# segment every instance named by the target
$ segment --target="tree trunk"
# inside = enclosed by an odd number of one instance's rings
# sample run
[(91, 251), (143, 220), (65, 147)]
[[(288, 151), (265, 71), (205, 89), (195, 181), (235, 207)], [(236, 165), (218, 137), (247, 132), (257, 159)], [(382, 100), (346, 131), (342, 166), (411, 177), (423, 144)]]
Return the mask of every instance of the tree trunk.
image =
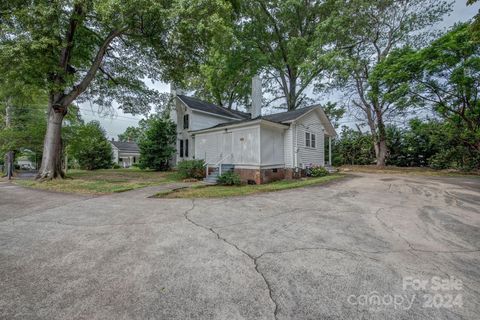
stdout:
[(62, 141), (61, 136), (62, 122), (66, 112), (61, 109), (54, 109), (51, 104), (49, 107), (49, 112), (47, 130), (44, 141), (44, 145), (41, 166), (36, 178), (38, 180), (49, 180), (57, 178), (64, 178), (64, 174), (62, 166)]
[(377, 166), (382, 167), (386, 165), (387, 147), (387, 143), (386, 130), (385, 125), (383, 121), (383, 116), (381, 112), (376, 108), (377, 125), (378, 129), (378, 133), (375, 146), (376, 158), (377, 162)]
[(379, 140), (376, 145), (375, 152), (376, 150), (377, 166), (382, 167), (386, 165), (386, 161), (387, 149), (386, 140), (384, 139), (379, 139)]
[(382, 167), (386, 165), (386, 157), (388, 152), (387, 145), (387, 141), (385, 125), (383, 121), (383, 117), (381, 113), (374, 107), (376, 118), (375, 120), (372, 116), (370, 106), (367, 106), (366, 109), (367, 121), (370, 128), (371, 133), (375, 152), (376, 162), (376, 166)]
[(6, 175), (8, 178), (8, 180), (11, 180), (14, 170), (14, 152), (12, 151), (8, 151), (5, 156), (5, 162)]
[[(9, 150), (5, 155), (5, 168), (6, 176), (8, 177), (9, 181), (13, 175), (14, 167), (13, 161), (14, 159), (13, 151)], [(5, 128), (8, 128), (7, 129), (11, 127), (12, 111), (12, 107), (11, 100), (9, 97), (6, 102), (6, 109), (5, 124)]]

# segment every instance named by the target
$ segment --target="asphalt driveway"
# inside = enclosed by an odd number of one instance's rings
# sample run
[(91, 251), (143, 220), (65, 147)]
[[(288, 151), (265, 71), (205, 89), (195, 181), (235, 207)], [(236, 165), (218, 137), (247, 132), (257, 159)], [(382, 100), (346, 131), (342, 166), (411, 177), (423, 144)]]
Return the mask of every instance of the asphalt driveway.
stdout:
[(0, 318), (11, 319), (426, 319), (478, 319), (480, 312), (480, 178), (437, 178), (413, 176), (362, 174), (328, 185), (239, 198), (202, 200), (148, 199), (149, 189), (93, 198), (30, 190), (0, 182)]

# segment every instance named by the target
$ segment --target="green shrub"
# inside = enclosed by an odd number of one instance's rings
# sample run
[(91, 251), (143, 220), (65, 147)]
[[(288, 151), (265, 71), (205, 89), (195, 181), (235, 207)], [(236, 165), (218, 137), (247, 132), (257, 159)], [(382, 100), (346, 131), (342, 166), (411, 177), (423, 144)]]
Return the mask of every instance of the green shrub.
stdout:
[(310, 168), (310, 175), (313, 177), (321, 177), (325, 176), (329, 174), (328, 170), (323, 167), (319, 166), (315, 166)]
[(232, 186), (233, 185), (240, 185), (241, 183), (240, 176), (232, 171), (227, 171), (218, 177), (218, 183), (222, 185)]
[(92, 121), (86, 124), (82, 124), (77, 130), (77, 134), (70, 141), (68, 148), (69, 153), (73, 158), (77, 160), (80, 167), (87, 170), (106, 169), (112, 167), (112, 148), (110, 143), (106, 138), (106, 133), (98, 121)]
[(119, 165), (115, 163), (114, 165), (113, 163), (112, 169), (120, 169), (121, 168), (120, 165)]
[(182, 179), (200, 179), (204, 177), (205, 175), (205, 164), (204, 160), (186, 160), (179, 162), (177, 165), (177, 169), (179, 174)]

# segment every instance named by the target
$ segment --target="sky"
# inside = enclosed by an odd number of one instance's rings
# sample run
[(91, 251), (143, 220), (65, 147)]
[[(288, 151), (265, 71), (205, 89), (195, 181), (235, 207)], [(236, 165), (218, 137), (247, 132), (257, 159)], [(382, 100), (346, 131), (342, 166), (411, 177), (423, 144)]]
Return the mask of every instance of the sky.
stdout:
[[(108, 137), (117, 139), (118, 135), (124, 132), (127, 127), (132, 126), (137, 126), (139, 120), (143, 117), (123, 113), (122, 110), (118, 109), (108, 114), (102, 114), (97, 111), (98, 109), (93, 105), (86, 103), (80, 106), (82, 117), (86, 122), (94, 120), (99, 121), (105, 130)], [(480, 2), (479, 2), (472, 6), (466, 6), (466, 0), (456, 0), (454, 6), (453, 11), (450, 15), (445, 17), (443, 21), (437, 25), (432, 27), (442, 30), (445, 30), (454, 25), (455, 23), (467, 21), (477, 14), (480, 8)], [(152, 84), (149, 80), (145, 83), (151, 87), (156, 89), (160, 92), (169, 92), (170, 88), (169, 84), (159, 82)], [(334, 95), (328, 96), (323, 100), (334, 100), (339, 98)], [(350, 122), (348, 113), (345, 118), (341, 120), (341, 124)]]

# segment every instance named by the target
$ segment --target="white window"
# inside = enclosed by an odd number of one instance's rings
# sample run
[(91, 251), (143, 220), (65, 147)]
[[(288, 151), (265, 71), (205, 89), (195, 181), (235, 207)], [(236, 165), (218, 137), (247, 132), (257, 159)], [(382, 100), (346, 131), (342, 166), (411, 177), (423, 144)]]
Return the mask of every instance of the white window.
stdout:
[(305, 132), (305, 146), (311, 148), (316, 148), (317, 146), (317, 136), (313, 133), (309, 132)]
[(316, 135), (312, 133), (308, 132), (306, 132), (305, 135), (305, 146), (307, 147), (316, 148)]

